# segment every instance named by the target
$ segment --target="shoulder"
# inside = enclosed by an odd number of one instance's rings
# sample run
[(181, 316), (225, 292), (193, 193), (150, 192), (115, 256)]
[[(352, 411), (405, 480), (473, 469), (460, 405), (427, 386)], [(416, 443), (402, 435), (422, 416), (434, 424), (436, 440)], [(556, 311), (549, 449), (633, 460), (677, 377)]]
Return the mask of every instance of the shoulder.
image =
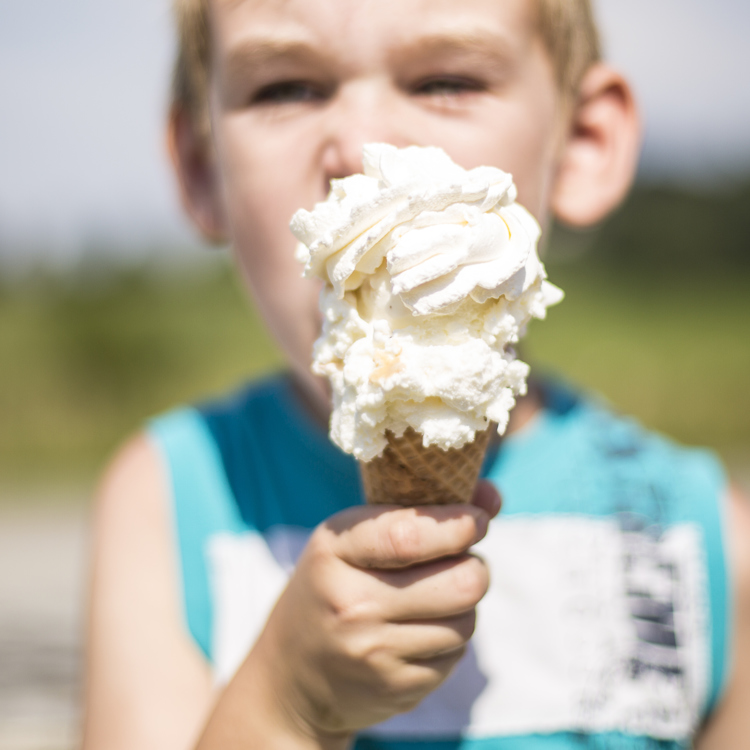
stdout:
[(288, 375), (278, 374), (261, 380), (252, 382), (230, 393), (188, 408), (178, 409), (152, 421), (149, 430), (170, 464), (184, 464), (190, 456), (200, 459), (200, 454), (211, 453), (216, 448), (224, 459), (232, 463), (232, 457), (252, 453), (262, 442), (278, 435), (283, 426), (293, 421), (291, 417), (295, 410)]
[[(735, 645), (734, 654), (736, 667), (743, 672), (743, 680), (746, 685), (748, 702), (750, 699), (750, 496), (736, 486), (732, 486), (729, 491), (727, 529), (728, 559), (730, 575), (734, 591), (734, 633)], [(748, 720), (748, 731), (750, 734), (750, 720)]]
[(93, 559), (87, 663), (87, 690), (86, 747), (116, 748), (145, 747), (186, 746), (198, 728), (197, 723), (209, 707), (211, 688), (209, 669), (188, 635), (184, 622), (169, 505), (168, 484), (157, 448), (145, 433), (134, 437), (119, 451), (107, 469), (97, 493), (93, 527)]
[(744, 598), (747, 598), (746, 604), (750, 607), (750, 496), (736, 486), (730, 488), (729, 499), (729, 517), (728, 521), (730, 544), (731, 563), (736, 584)]
[(665, 528), (681, 522), (697, 522), (712, 533), (712, 548), (721, 549), (718, 539), (720, 502), (726, 487), (726, 476), (721, 461), (710, 451), (685, 447), (640, 425), (635, 419), (619, 414), (598, 398), (579, 394), (554, 384), (545, 388), (543, 408), (525, 430), (504, 442), (489, 472), (505, 490), (508, 509), (538, 508), (540, 512), (559, 512), (614, 516), (623, 513), (633, 513)]
[[(139, 569), (147, 567), (163, 568), (165, 556), (170, 553), (171, 539), (168, 512), (168, 486), (162, 463), (155, 446), (146, 434), (139, 434), (127, 442), (117, 453), (106, 470), (96, 493), (93, 523), (94, 560), (96, 576), (107, 581), (111, 579), (121, 584), (138, 575)], [(138, 549), (138, 555), (133, 554)]]
[(289, 400), (291, 387), (290, 377), (287, 373), (281, 372), (248, 383), (224, 395), (199, 403), (197, 409), (205, 418), (230, 420), (250, 417), (265, 410), (277, 409)]
[[(141, 433), (128, 441), (117, 453), (105, 471), (96, 495), (95, 533), (109, 532), (113, 526), (121, 530), (119, 536), (127, 532), (132, 524), (144, 529), (155, 529), (163, 525), (168, 491), (167, 481), (157, 448), (146, 433)], [(120, 522), (126, 522), (127, 526), (123, 528)]]
[(728, 480), (724, 466), (718, 455), (709, 449), (683, 445), (665, 435), (645, 427), (636, 419), (615, 412), (601, 403), (587, 402), (576, 411), (571, 431), (578, 434), (586, 447), (585, 458), (589, 460), (618, 485), (626, 481), (640, 484), (659, 496), (655, 508), (666, 524), (699, 519), (716, 523), (719, 519), (717, 512), (725, 494)]
[(750, 497), (738, 488), (732, 487), (728, 496), (726, 525), (727, 533), (727, 552), (734, 594), (733, 621), (732, 625), (731, 674), (725, 695), (696, 744), (697, 750), (723, 750), (730, 747), (744, 747), (746, 739), (750, 734), (750, 714), (746, 711), (750, 701)]
[[(101, 567), (120, 564), (127, 561), (128, 567), (159, 563), (163, 565), (165, 556), (172, 553), (173, 541), (169, 479), (166, 466), (158, 448), (150, 435), (144, 432), (133, 437), (120, 448), (106, 469), (96, 492), (93, 525), (95, 563)], [(130, 560), (136, 547), (139, 551), (138, 560)]]
[[(732, 685), (740, 677), (747, 692), (746, 697), (750, 702), (750, 496), (737, 486), (733, 484), (729, 489), (727, 495), (725, 527), (727, 564), (730, 584), (732, 588), (733, 617), (732, 628), (732, 648), (730, 653), (732, 661)], [(750, 735), (750, 717), (748, 717), (748, 732)]]

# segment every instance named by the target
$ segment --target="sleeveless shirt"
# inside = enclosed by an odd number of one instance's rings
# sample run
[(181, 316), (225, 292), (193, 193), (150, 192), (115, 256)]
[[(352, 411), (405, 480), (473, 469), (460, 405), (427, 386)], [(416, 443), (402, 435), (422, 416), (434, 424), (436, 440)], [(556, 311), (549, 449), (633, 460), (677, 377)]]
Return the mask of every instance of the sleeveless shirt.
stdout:
[[(414, 710), (364, 731), (356, 740), (355, 750), (568, 750), (582, 747), (627, 750), (690, 748), (693, 734), (715, 707), (726, 685), (731, 616), (722, 526), (726, 478), (718, 461), (709, 452), (684, 448), (559, 385), (546, 384), (544, 409), (521, 431), (506, 437), (487, 459), (482, 473), (503, 493), (504, 508), (476, 549), (490, 567), (491, 588), (478, 607), (477, 627), (466, 654), (447, 680)], [(162, 457), (169, 478), (187, 627), (221, 683), (229, 680), (260, 633), (312, 530), (330, 515), (363, 501), (355, 459), (339, 451), (306, 413), (286, 376), (276, 376), (215, 403), (180, 409), (154, 420), (148, 430)]]

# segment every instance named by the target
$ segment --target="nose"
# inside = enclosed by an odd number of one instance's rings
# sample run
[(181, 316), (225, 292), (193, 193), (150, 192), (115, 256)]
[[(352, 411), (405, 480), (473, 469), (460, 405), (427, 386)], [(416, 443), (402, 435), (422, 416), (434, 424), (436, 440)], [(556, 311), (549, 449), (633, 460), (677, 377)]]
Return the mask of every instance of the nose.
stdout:
[(405, 127), (404, 119), (398, 116), (396, 103), (384, 92), (380, 91), (375, 83), (362, 83), (342, 88), (330, 106), (322, 145), (321, 164), (325, 182), (324, 187), (327, 194), (331, 180), (362, 172), (363, 146), (368, 143), (386, 142), (399, 147), (410, 145), (411, 141)]

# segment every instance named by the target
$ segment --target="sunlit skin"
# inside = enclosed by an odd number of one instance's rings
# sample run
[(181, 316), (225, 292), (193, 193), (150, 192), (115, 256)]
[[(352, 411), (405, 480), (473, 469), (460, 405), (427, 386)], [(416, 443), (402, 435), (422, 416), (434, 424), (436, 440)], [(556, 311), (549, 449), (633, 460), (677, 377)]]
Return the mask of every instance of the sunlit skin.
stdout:
[(319, 328), (316, 284), (302, 278), (293, 257), (295, 241), (287, 226), (297, 208), (310, 208), (327, 195), (330, 180), (361, 171), (362, 145), (368, 142), (439, 146), (465, 168), (492, 164), (512, 173), (518, 184), (520, 201), (545, 222), (550, 189), (563, 140), (559, 98), (549, 58), (536, 31), (533, 7), (524, 0), (473, 0), (461, 3), (430, 0), (367, 0), (354, 3), (337, 1), (240, 2), (218, 1), (213, 8), (214, 50), (211, 111), (226, 212), (227, 230), (249, 287), (271, 330), (308, 387), (321, 394), (309, 371), (312, 344)]
[[(212, 0), (211, 144), (187, 112), (175, 107), (169, 122), (169, 143), (185, 205), (196, 225), (208, 238), (229, 240), (248, 287), (275, 338), (287, 354), (310, 407), (324, 419), (329, 408), (325, 386), (309, 373), (311, 349), (319, 328), (316, 284), (302, 279), (288, 223), (297, 208), (309, 208), (326, 196), (330, 180), (360, 171), (364, 142), (441, 146), (462, 166), (494, 165), (514, 174), (521, 201), (545, 226), (552, 212), (570, 224), (586, 224), (600, 220), (622, 200), (633, 177), (638, 151), (638, 118), (627, 83), (606, 65), (596, 64), (586, 73), (575, 101), (563, 101), (556, 87), (552, 63), (538, 33), (532, 0)], [(160, 456), (148, 438), (141, 435), (130, 441), (112, 461), (98, 494), (88, 654), (85, 750), (237, 750), (248, 748), (295, 750), (345, 750), (353, 732), (416, 705), (445, 679), (464, 652), (474, 628), (475, 608), (489, 586), (486, 566), (469, 552), (501, 508), (498, 494), (488, 483), (480, 483), (471, 505), (412, 508), (354, 506), (316, 528), (260, 637), (227, 687), (217, 693), (206, 660), (186, 631), (167, 483)], [(738, 639), (736, 652), (743, 664), (700, 750), (741, 747), (735, 739), (750, 736), (745, 707), (750, 699), (750, 638)], [(750, 546), (750, 516), (738, 494), (732, 502), (732, 557), (738, 589), (738, 633), (750, 633)], [(529, 417), (536, 407), (532, 400), (514, 411)]]

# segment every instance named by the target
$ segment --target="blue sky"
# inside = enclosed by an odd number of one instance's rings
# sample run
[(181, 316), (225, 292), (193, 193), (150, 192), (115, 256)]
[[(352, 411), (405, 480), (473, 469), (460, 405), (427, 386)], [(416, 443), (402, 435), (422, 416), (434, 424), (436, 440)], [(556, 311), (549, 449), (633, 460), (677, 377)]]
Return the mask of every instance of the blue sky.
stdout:
[[(22, 246), (26, 261), (40, 255), (63, 264), (100, 240), (123, 252), (165, 241), (183, 245), (192, 239), (175, 199), (174, 187), (164, 159), (161, 127), (173, 45), (167, 0), (0, 0), (0, 261), (15, 257)], [(646, 143), (642, 171), (647, 178), (717, 183), (728, 173), (750, 172), (750, 43), (750, 4), (745, 0), (599, 0), (598, 5), (609, 56), (633, 79), (646, 120)]]

